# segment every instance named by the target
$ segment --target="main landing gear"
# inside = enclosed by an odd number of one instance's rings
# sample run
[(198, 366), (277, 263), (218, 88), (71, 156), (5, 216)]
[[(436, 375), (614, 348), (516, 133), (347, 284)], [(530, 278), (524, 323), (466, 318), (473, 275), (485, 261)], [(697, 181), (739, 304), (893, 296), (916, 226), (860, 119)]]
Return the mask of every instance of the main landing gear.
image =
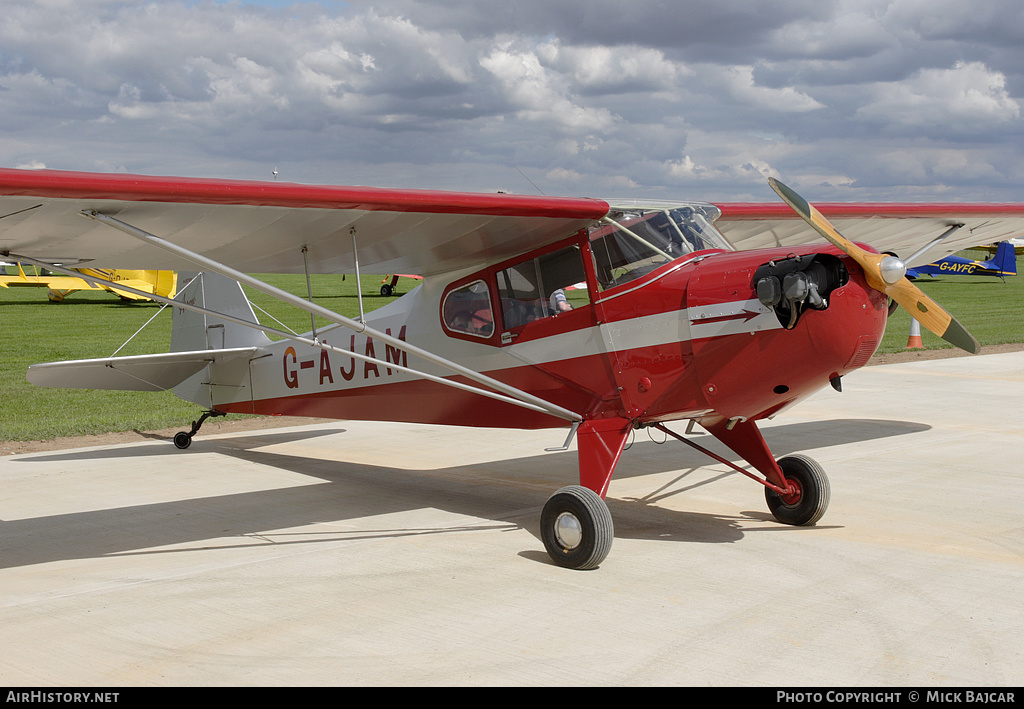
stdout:
[[(629, 430), (614, 423), (596, 424), (586, 423), (579, 429), (581, 484), (564, 487), (549, 498), (541, 513), (541, 537), (549, 556), (559, 566), (582, 570), (596, 568), (609, 554), (614, 535), (613, 520), (602, 495), (594, 490), (605, 491)], [(828, 479), (820, 465), (806, 455), (796, 454), (775, 460), (753, 422), (712, 425), (708, 430), (732, 448), (765, 477), (760, 477), (657, 423), (652, 426), (765, 486), (765, 495), (769, 510), (780, 523), (799, 526), (815, 524), (824, 514), (830, 501), (830, 487)]]
[(822, 517), (828, 506), (830, 498), (830, 487), (828, 479), (820, 465), (809, 457), (799, 454), (783, 457), (777, 461), (792, 492), (788, 493), (781, 493), (769, 487), (765, 486), (765, 496), (769, 509), (779, 522), (792, 525), (812, 525)]
[(599, 565), (609, 553), (614, 535), (612, 517), (603, 499), (591, 489), (581, 486), (567, 486), (559, 490), (546, 502), (541, 515), (541, 536), (547, 552), (555, 563), (564, 567), (576, 569), (592, 569)]
[(710, 427), (709, 431), (735, 451), (757, 469), (765, 474), (764, 479), (742, 468), (668, 429), (661, 424), (652, 424), (658, 429), (725, 465), (765, 486), (765, 495), (769, 510), (780, 523), (798, 526), (812, 525), (824, 515), (830, 500), (830, 484), (824, 471), (816, 461), (802, 454), (795, 454), (774, 460), (762, 436), (753, 422), (743, 422), (731, 426), (720, 424)]
[(197, 421), (193, 421), (190, 432), (179, 432), (174, 435), (173, 442), (176, 447), (183, 450), (188, 448), (191, 444), (192, 438), (199, 430), (205, 421), (211, 417), (225, 416), (225, 412), (213, 411), (206, 411), (202, 415)]

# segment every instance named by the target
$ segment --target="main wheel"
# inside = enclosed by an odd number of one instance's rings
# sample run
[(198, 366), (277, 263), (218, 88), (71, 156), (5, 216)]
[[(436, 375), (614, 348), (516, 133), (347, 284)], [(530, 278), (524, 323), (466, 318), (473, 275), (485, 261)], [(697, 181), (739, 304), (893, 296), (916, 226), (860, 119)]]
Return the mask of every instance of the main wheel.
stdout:
[(383, 284), (380, 289), (380, 295), (387, 297), (391, 296), (393, 292), (392, 286), (389, 284)]
[(820, 465), (812, 459), (804, 455), (796, 454), (782, 458), (777, 461), (788, 482), (797, 489), (792, 495), (782, 495), (769, 488), (765, 488), (766, 501), (771, 512), (779, 522), (792, 525), (812, 525), (821, 518), (827, 509), (830, 498), (830, 487), (828, 479)]
[(188, 433), (184, 432), (179, 432), (174, 435), (173, 440), (175, 446), (179, 449), (186, 449), (190, 446), (192, 439)]
[(614, 535), (612, 517), (604, 501), (596, 492), (581, 486), (568, 486), (559, 490), (546, 502), (541, 515), (541, 536), (546, 549), (554, 562), (560, 566), (576, 569), (591, 569), (599, 565), (606, 557), (610, 550)]

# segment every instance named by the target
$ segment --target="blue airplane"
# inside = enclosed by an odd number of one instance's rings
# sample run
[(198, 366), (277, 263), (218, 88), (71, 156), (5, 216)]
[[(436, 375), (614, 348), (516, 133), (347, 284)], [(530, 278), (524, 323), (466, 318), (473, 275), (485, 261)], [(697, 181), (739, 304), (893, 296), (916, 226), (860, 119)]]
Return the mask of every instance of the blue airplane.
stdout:
[(938, 261), (925, 265), (907, 269), (907, 277), (911, 279), (926, 276), (953, 275), (984, 275), (1001, 277), (1017, 275), (1016, 258), (1014, 248), (1010, 242), (1004, 241), (999, 243), (993, 258), (986, 261), (978, 261), (956, 256), (949, 256)]

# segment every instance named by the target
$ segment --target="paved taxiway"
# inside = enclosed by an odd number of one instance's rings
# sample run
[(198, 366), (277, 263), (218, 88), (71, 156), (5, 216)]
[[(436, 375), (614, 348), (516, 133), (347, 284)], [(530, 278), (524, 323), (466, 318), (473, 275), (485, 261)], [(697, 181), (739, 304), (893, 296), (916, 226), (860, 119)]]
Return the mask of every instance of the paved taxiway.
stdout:
[(569, 571), (550, 565), (536, 532), (541, 506), (555, 488), (575, 481), (575, 452), (545, 453), (542, 448), (562, 443), (563, 431), (515, 432), (347, 422), (199, 438), (183, 453), (166, 441), (0, 458), (0, 683), (7, 685), (528, 685), (1019, 686), (1024, 683), (1024, 473), (1024, 352), (872, 367), (846, 378), (842, 395), (829, 389), (763, 427), (776, 455), (804, 451), (823, 464), (833, 484), (831, 509), (815, 528), (790, 528), (771, 520), (759, 485), (673, 441), (658, 445), (641, 430), (622, 460), (608, 495), (617, 533), (610, 557), (594, 572)]

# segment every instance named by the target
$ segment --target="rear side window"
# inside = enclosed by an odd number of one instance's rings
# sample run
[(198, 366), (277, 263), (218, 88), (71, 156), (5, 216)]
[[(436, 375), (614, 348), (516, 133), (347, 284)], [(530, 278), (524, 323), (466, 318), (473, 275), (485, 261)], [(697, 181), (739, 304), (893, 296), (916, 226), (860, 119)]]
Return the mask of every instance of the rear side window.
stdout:
[(488, 339), (494, 332), (494, 326), (488, 286), (484, 281), (478, 280), (450, 292), (445, 298), (442, 308), (444, 324), (450, 331)]
[(515, 265), (496, 273), (505, 330), (513, 329), (529, 322), (554, 315), (590, 303), (585, 283), (586, 278), (579, 248), (572, 246)]

